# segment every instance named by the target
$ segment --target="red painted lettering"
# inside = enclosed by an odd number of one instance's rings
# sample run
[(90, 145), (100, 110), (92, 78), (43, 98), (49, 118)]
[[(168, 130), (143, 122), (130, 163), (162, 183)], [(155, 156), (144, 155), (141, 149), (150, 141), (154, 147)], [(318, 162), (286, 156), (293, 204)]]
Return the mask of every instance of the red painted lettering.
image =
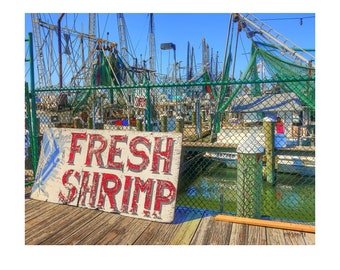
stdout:
[(134, 156), (139, 157), (143, 160), (142, 161), (140, 164), (133, 164), (130, 160), (129, 158), (127, 161), (127, 165), (130, 170), (138, 172), (143, 170), (148, 166), (149, 162), (149, 158), (147, 154), (143, 151), (141, 151), (137, 150), (137, 145), (140, 144), (144, 144), (150, 151), (150, 148), (151, 144), (149, 140), (144, 137), (138, 136), (134, 138), (133, 138), (130, 143), (129, 145), (130, 149), (130, 151)]
[(132, 177), (130, 176), (125, 176), (125, 181), (123, 194), (121, 210), (122, 212), (127, 213), (128, 211), (128, 206), (130, 194), (131, 186), (131, 181)]
[(81, 152), (81, 148), (80, 145), (77, 145), (77, 140), (80, 139), (86, 139), (87, 135), (86, 132), (82, 133), (73, 133), (72, 131), (72, 137), (71, 141), (70, 152), (69, 156), (68, 163), (74, 165), (75, 153), (79, 153)]
[(84, 171), (82, 179), (81, 190), (79, 197), (79, 203), (84, 206), (85, 206), (85, 201), (86, 193), (88, 193), (90, 189), (88, 186), (89, 173), (88, 171)]
[(123, 170), (123, 163), (121, 162), (114, 162), (114, 156), (120, 156), (121, 154), (121, 150), (120, 148), (116, 148), (116, 143), (118, 142), (122, 142), (126, 143), (127, 139), (127, 136), (125, 135), (112, 135), (111, 138), (110, 146), (108, 155), (107, 166), (109, 168), (121, 170)]
[[(86, 158), (85, 165), (90, 166), (91, 166), (93, 154), (95, 156), (97, 163), (98, 166), (103, 167), (104, 167), (104, 164), (102, 159), (101, 154), (105, 149), (107, 145), (107, 143), (106, 138), (99, 134), (90, 134), (89, 138), (88, 149)], [(94, 148), (96, 140), (100, 142), (100, 146), (96, 149)]]
[(142, 192), (146, 192), (144, 204), (144, 212), (145, 216), (149, 216), (150, 214), (151, 201), (153, 186), (153, 182), (151, 178), (147, 179), (148, 180), (144, 183), (139, 177), (135, 177), (135, 188), (132, 201), (131, 210), (132, 214), (136, 214), (137, 212), (137, 206), (139, 199), (140, 191)]
[[(77, 190), (75, 186), (74, 186), (68, 182), (69, 177), (73, 174), (74, 170), (73, 169), (69, 169), (71, 170), (66, 171), (63, 176), (62, 179), (62, 185), (68, 190), (68, 194), (66, 195), (65, 195), (60, 191), (58, 195), (59, 199), (64, 203), (68, 203), (73, 201), (75, 199)], [(79, 182), (80, 179), (80, 177), (79, 173), (75, 173), (75, 176)]]
[(163, 171), (164, 173), (168, 173), (170, 172), (171, 162), (171, 157), (173, 149), (173, 139), (171, 138), (167, 138), (166, 143), (165, 151), (161, 151), (161, 138), (159, 137), (155, 137), (155, 144), (154, 149), (152, 166), (151, 171), (154, 172), (158, 172), (159, 170), (159, 163), (161, 156), (164, 160)]
[(99, 179), (99, 174), (98, 172), (94, 172), (92, 184), (90, 195), (90, 199), (89, 204), (91, 207), (95, 207), (96, 195)]
[[(117, 175), (113, 174), (102, 173), (102, 182), (101, 187), (99, 200), (97, 206), (99, 207), (103, 207), (104, 205), (104, 201), (106, 196), (102, 193), (104, 192), (108, 197), (110, 204), (110, 208), (114, 210), (112, 211), (118, 212), (117, 204), (116, 203), (115, 196), (119, 191), (121, 187), (121, 181)], [(113, 187), (109, 187), (109, 185), (110, 181), (111, 182), (115, 183)]]
[(95, 202), (97, 189), (99, 178), (99, 174), (98, 172), (94, 172), (92, 183), (92, 184), (89, 188), (89, 184), (88, 183), (90, 174), (88, 171), (84, 171), (83, 174), (82, 180), (81, 191), (79, 197), (79, 203), (84, 206), (85, 206), (86, 194), (90, 192), (89, 204), (91, 207), (95, 207)]
[[(158, 217), (160, 216), (161, 210), (162, 205), (165, 204), (171, 203), (174, 199), (176, 194), (176, 189), (172, 182), (165, 180), (161, 180), (157, 179), (156, 196), (153, 216)], [(168, 193), (165, 197), (164, 192), (165, 188), (166, 189), (168, 190)]]

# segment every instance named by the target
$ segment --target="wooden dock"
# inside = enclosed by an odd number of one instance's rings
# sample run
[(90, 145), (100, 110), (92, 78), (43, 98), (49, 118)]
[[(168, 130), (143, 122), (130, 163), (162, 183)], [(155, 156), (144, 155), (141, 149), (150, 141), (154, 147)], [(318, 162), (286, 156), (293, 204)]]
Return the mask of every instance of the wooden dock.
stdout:
[(195, 212), (177, 208), (174, 220), (171, 224), (167, 224), (124, 216), (96, 210), (33, 200), (26, 193), (25, 206), (25, 245), (32, 245), (315, 245), (315, 234), (306, 232), (234, 223), (215, 220), (214, 215), (204, 212)]

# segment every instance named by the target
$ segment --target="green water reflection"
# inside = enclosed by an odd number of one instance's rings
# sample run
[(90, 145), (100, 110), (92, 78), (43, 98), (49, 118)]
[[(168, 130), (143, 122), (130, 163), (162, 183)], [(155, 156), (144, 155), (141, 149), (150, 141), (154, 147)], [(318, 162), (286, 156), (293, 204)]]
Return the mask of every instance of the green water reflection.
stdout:
[[(179, 184), (179, 190), (177, 198), (177, 205), (219, 211), (225, 213), (235, 214), (236, 210), (237, 187), (236, 189), (237, 170), (233, 168), (228, 168), (224, 163), (217, 162), (210, 162), (204, 166), (200, 166), (201, 172), (197, 175), (193, 175), (193, 171), (188, 171), (181, 176)], [(274, 186), (263, 180), (261, 215), (268, 218), (292, 221), (314, 223), (315, 221), (315, 176), (303, 176), (296, 174), (285, 174), (281, 173), (277, 175), (277, 181)]]

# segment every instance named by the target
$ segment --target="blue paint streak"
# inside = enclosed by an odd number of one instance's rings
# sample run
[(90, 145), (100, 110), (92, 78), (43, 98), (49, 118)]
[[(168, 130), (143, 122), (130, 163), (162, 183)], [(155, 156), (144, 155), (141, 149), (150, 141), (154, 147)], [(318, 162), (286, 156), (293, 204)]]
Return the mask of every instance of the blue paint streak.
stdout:
[(47, 158), (46, 163), (44, 167), (41, 171), (41, 174), (42, 182), (46, 181), (51, 173), (58, 164), (60, 160), (58, 157), (58, 156), (60, 152), (60, 148), (59, 148), (55, 138), (54, 137), (53, 133), (51, 133), (52, 141), (52, 150), (49, 143), (45, 144), (44, 145), (45, 149), (44, 153)]

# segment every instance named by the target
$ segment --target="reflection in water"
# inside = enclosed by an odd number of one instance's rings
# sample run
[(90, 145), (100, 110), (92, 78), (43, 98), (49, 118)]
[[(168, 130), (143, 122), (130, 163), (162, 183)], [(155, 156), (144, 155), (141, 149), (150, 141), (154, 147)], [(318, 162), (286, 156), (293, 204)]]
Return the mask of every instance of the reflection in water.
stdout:
[[(262, 198), (261, 215), (273, 218), (310, 222), (315, 222), (315, 181), (314, 177), (304, 177), (299, 175), (287, 174), (277, 174), (277, 181), (275, 186), (265, 181), (263, 183)], [(191, 179), (190, 184), (184, 190), (179, 192), (177, 201), (179, 205), (184, 205), (199, 208), (222, 211), (232, 213), (236, 213), (236, 199), (237, 195), (236, 180), (237, 180), (236, 169), (227, 168), (226, 166), (218, 162), (214, 162), (205, 170), (193, 180)], [(184, 175), (179, 181), (186, 181)]]

